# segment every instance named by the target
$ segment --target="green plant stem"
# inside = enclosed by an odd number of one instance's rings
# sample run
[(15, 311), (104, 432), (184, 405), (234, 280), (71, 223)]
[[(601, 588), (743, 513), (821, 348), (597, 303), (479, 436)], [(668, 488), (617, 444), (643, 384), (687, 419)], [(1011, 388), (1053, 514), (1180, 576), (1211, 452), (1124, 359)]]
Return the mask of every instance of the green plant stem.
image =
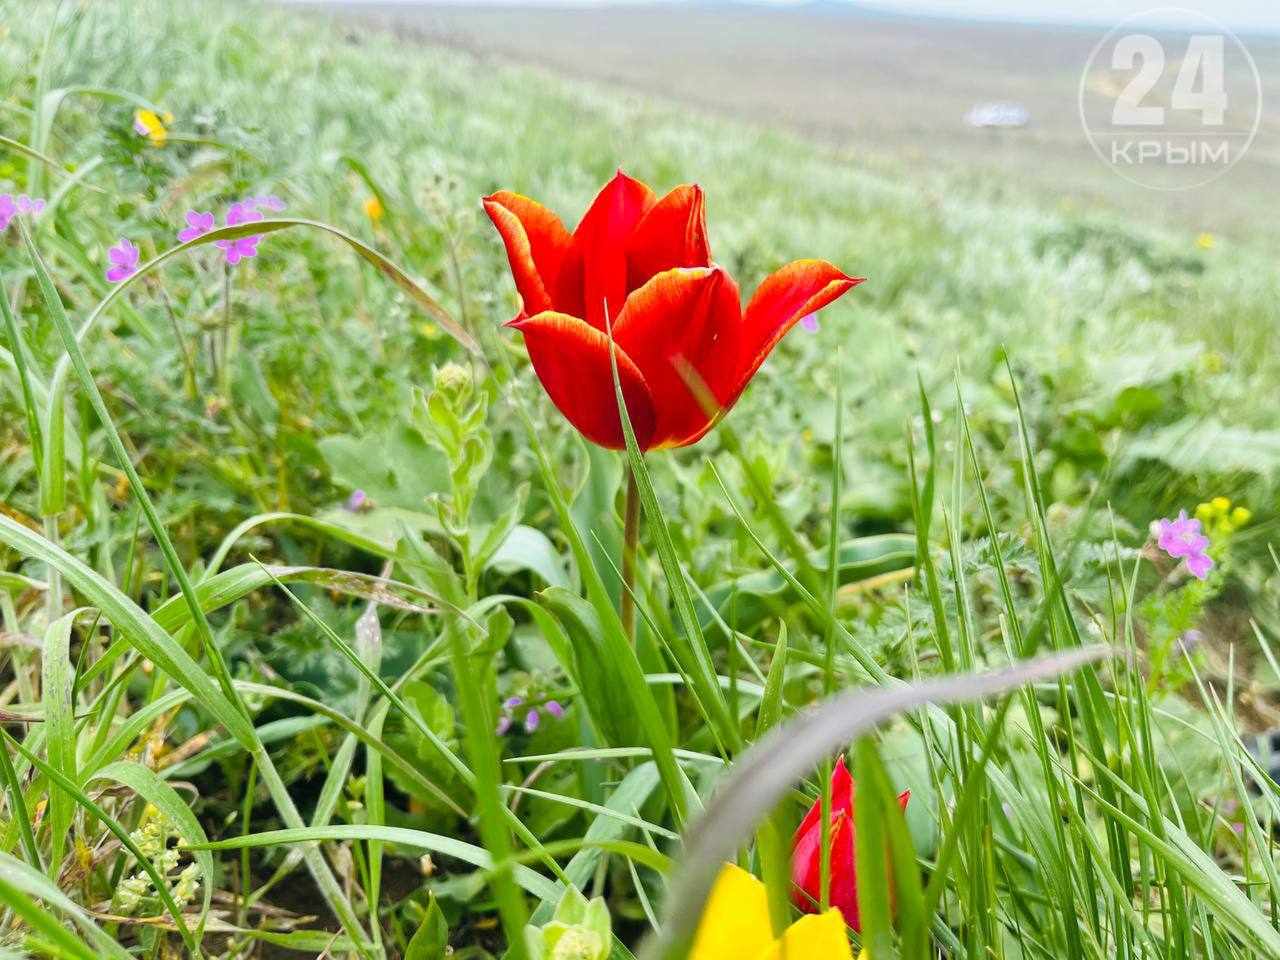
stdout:
[(213, 339), (217, 345), (214, 353), (217, 359), (216, 366), (216, 388), (224, 398), (229, 393), (229, 352), (230, 330), (233, 319), (231, 293), (231, 267), (229, 263), (224, 263), (223, 290), (223, 320)]
[(640, 519), (640, 496), (634, 471), (628, 466), (621, 571), (623, 586), (620, 598), (619, 614), (628, 643), (634, 648), (636, 615), (634, 597), (636, 557)]
[[(49, 564), (46, 570), (47, 587), (46, 592), (46, 614), (48, 622), (52, 623), (59, 618), (63, 602), (61, 576), (55, 565)], [(57, 516), (43, 516), (42, 523), (44, 536), (55, 545), (59, 543), (59, 536), (57, 520)]]
[(171, 328), (178, 346), (179, 352), (186, 374), (186, 387), (189, 397), (194, 400), (198, 398), (198, 377), (190, 348), (183, 333), (180, 322), (162, 283), (157, 278), (154, 287), (163, 305), (169, 320)]

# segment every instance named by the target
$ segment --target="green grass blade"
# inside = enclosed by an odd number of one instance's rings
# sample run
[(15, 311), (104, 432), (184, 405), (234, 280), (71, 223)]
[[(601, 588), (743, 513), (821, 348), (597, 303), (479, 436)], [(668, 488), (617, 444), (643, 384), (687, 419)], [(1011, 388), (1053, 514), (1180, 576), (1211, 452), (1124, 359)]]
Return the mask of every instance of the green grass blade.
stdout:
[[(37, 869), (6, 854), (0, 853), (0, 882), (15, 894), (21, 894), (41, 902), (40, 910), (47, 915), (49, 907), (53, 907), (70, 917), (89, 942), (94, 957), (106, 956), (118, 960), (129, 960), (130, 954), (112, 937), (99, 928), (86, 912)], [(6, 894), (4, 900), (6, 904), (13, 902), (11, 898)]]
[[(50, 625), (45, 631), (42, 661), (42, 701), (45, 719), (46, 749), (50, 764), (69, 781), (77, 782), (76, 757), (76, 741), (73, 704), (74, 668), (70, 660), (70, 636), (72, 627), (80, 611), (72, 611)], [(51, 841), (50, 866), (55, 878), (60, 871), (68, 832), (74, 809), (74, 799), (63, 791), (51, 789), (49, 806)]]
[[(366, 824), (351, 824), (276, 830), (204, 843), (198, 848), (212, 851), (273, 846), (283, 844), (354, 840), (362, 841), (375, 840), (402, 847), (424, 850), (454, 858), (483, 870), (493, 870), (494, 860), (484, 848), (450, 837), (414, 829)], [(512, 873), (524, 890), (543, 901), (558, 902), (561, 888), (553, 881), (525, 867), (517, 866)]]

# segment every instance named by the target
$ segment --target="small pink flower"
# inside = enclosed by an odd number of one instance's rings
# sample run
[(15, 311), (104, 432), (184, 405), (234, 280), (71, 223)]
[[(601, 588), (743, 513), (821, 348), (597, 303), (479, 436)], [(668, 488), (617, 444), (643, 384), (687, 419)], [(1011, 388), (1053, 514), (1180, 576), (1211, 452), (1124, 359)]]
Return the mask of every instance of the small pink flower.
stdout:
[(185, 213), (185, 219), (189, 226), (178, 233), (178, 239), (184, 243), (189, 242), (213, 230), (215, 225), (215, 218), (213, 212), (203, 212), (192, 210)]
[(533, 733), (537, 728), (539, 724), (539, 712), (535, 709), (530, 709), (525, 718), (524, 725), (527, 733)]
[(108, 258), (112, 265), (106, 272), (106, 279), (113, 283), (122, 281), (137, 272), (140, 253), (138, 248), (126, 239), (122, 238), (117, 245), (109, 249)]
[(811, 313), (802, 318), (801, 323), (805, 330), (810, 333), (817, 333), (819, 330), (819, 321), (816, 313)]
[(556, 700), (548, 700), (545, 705), (546, 709), (558, 720), (563, 719), (565, 712), (563, 707)]
[(24, 193), (16, 198), (8, 194), (0, 195), (0, 232), (6, 230), (13, 218), (21, 214), (37, 214), (45, 208), (47, 202), (42, 199), (33, 199)]
[(283, 211), (286, 206), (285, 202), (279, 197), (275, 195), (260, 195), (253, 198), (250, 205), (274, 211)]
[(242, 259), (257, 256), (257, 244), (261, 237), (256, 235), (228, 241), (221, 240), (214, 241), (215, 245), (224, 250), (227, 263), (233, 266), (238, 264)]
[(263, 219), (263, 215), (255, 209), (252, 202), (236, 202), (229, 210), (225, 222), (229, 226), (236, 226), (246, 223), (258, 221)]
[[(257, 255), (257, 245), (262, 235), (253, 235), (232, 240), (215, 240), (215, 245), (224, 251), (227, 263), (234, 266), (243, 259)], [(262, 220), (264, 216), (250, 205), (243, 202), (233, 204), (226, 218), (226, 226), (236, 226)]]
[(1187, 556), (1185, 563), (1190, 573), (1198, 579), (1202, 581), (1206, 579), (1210, 570), (1214, 564), (1213, 559), (1206, 553), (1198, 553)]
[(1186, 511), (1182, 510), (1176, 520), (1163, 519), (1159, 521), (1158, 546), (1171, 557), (1177, 559), (1184, 559), (1189, 572), (1198, 579), (1205, 580), (1214, 562), (1207, 552), (1210, 540), (1201, 534), (1201, 524), (1199, 519), (1187, 517)]
[(1183, 509), (1176, 520), (1161, 519), (1158, 542), (1159, 547), (1172, 557), (1179, 558), (1204, 551), (1210, 541), (1201, 535), (1201, 524), (1199, 519), (1189, 518)]

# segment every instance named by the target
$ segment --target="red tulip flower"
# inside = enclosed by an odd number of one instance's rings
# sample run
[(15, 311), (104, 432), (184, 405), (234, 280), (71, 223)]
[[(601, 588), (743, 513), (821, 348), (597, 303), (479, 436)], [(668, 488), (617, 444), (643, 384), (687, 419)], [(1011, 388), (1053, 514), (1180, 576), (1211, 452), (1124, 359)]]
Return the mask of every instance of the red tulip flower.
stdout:
[(701, 188), (683, 184), (659, 199), (647, 185), (619, 173), (602, 189), (572, 235), (553, 212), (523, 196), (503, 190), (484, 200), (484, 208), (503, 239), (521, 303), (519, 315), (507, 324), (522, 332), (536, 374), (559, 410), (588, 439), (606, 448), (625, 449), (610, 360), (609, 328), (615, 342), (618, 372), (629, 417), (641, 450), (683, 446), (697, 442), (734, 403), (775, 345), (795, 323), (826, 306), (859, 282), (822, 260), (799, 260), (780, 269), (762, 283), (743, 311), (736, 282), (711, 260)]
[[(832, 776), (829, 838), (830, 842), (830, 878), (829, 893), (830, 905), (839, 909), (847, 924), (855, 931), (860, 931), (855, 860), (855, 845), (856, 835), (853, 811), (854, 783), (842, 757), (838, 762)], [(821, 802), (821, 797), (814, 802), (793, 838), (792, 877), (794, 885), (792, 901), (806, 913), (818, 913), (820, 900)], [(910, 793), (906, 790), (897, 798), (901, 809), (905, 812)]]

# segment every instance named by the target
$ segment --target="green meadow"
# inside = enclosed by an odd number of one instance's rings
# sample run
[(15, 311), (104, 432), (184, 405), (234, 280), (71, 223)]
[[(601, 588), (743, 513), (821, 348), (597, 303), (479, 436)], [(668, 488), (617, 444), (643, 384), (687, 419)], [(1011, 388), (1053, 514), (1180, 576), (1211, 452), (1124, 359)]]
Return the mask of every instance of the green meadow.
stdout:
[[(789, 923), (787, 842), (842, 753), (855, 775), (860, 926), (848, 939), (874, 959), (1280, 958), (1279, 790), (1256, 736), (1280, 724), (1278, 509), (1279, 273), (1272, 248), (1033, 199), (998, 181), (900, 172), (775, 130), (256, 2), (0, 2), (0, 192), (47, 200), (0, 235), (0, 957), (374, 957), (590, 960), (687, 956), (711, 874), (730, 859), (767, 881), (775, 932)], [(691, 181), (705, 188), (712, 253), (747, 293), (787, 261), (818, 256), (867, 281), (785, 337), (723, 422), (695, 446), (641, 455), (589, 445), (548, 401), (516, 332), (501, 328), (519, 309), (505, 253), (479, 199), (506, 188), (540, 200), (572, 225), (618, 167), (662, 192)], [(604, 902), (612, 933), (576, 953), (544, 931), (568, 885)], [(1214, 567), (1202, 581), (1158, 547), (1153, 523), (1183, 511), (1200, 519)], [(261, 227), (222, 227), (174, 252), (187, 210), (222, 212), (247, 197), (279, 197)], [(643, 507), (634, 592), (619, 577), (628, 470), (636, 475)], [(108, 250), (124, 239), (139, 247), (139, 272), (113, 284)], [(258, 230), (257, 254), (229, 267), (221, 248)], [(617, 614), (625, 593), (639, 612), (634, 645)], [(165, 128), (156, 138), (134, 129), (141, 110)]]

